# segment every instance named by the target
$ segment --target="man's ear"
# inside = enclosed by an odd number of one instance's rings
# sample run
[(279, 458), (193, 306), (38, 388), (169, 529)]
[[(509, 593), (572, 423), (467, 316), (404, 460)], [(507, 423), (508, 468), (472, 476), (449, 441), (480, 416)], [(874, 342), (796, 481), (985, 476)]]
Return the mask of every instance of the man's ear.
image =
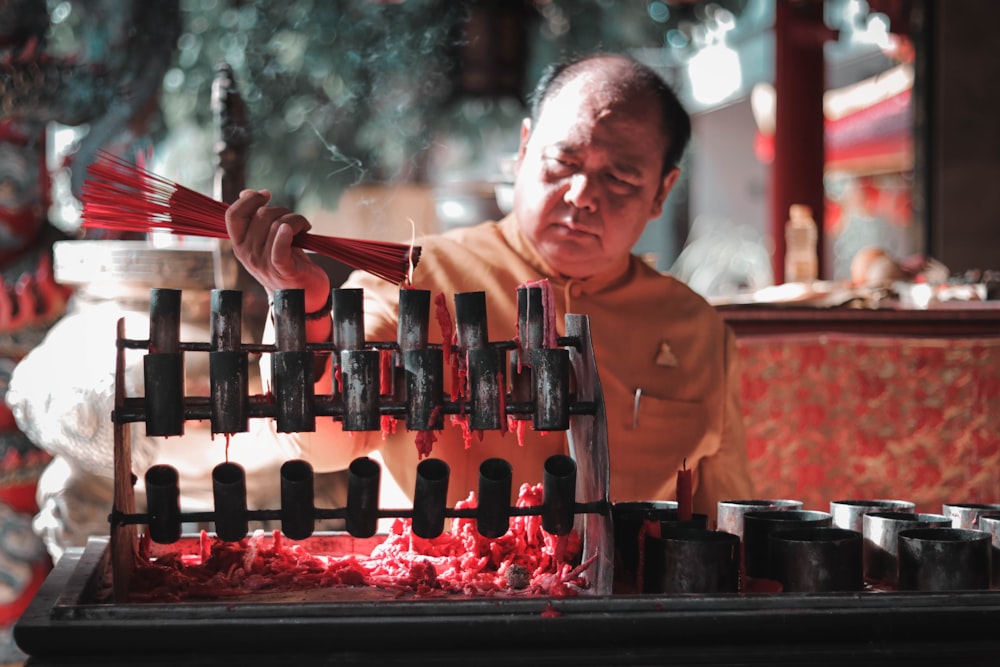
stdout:
[(524, 118), (521, 123), (519, 148), (517, 158), (519, 164), (525, 154), (528, 142), (531, 132), (531, 118)]
[(680, 172), (679, 168), (675, 167), (663, 177), (656, 195), (653, 201), (653, 206), (651, 212), (651, 219), (659, 217), (661, 215), (664, 204), (667, 197), (679, 178)]

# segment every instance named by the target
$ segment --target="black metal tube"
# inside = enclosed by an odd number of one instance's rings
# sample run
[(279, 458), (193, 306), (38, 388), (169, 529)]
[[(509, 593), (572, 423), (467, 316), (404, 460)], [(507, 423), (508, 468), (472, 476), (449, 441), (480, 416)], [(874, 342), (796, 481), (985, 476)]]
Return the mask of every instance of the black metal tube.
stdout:
[(147, 511), (149, 515), (148, 527), (150, 539), (158, 544), (170, 544), (175, 542), (181, 537), (181, 525), (178, 478), (178, 471), (170, 465), (159, 464), (151, 467), (145, 473), (145, 481), (147, 505)]
[(281, 532), (290, 539), (299, 540), (308, 538), (314, 532), (315, 500), (313, 467), (306, 461), (294, 458), (283, 463), (280, 470), (281, 490)]
[(569, 429), (570, 404), (569, 395), (570, 369), (570, 359), (568, 350), (561, 348), (543, 348), (532, 351), (532, 370), (535, 382), (535, 408), (533, 416), (533, 428), (538, 431), (555, 431)]
[(333, 343), (338, 351), (364, 349), (365, 341), (363, 300), (364, 296), (363, 288), (336, 288), (332, 290), (333, 326)]
[(469, 428), (475, 430), (496, 430), (502, 425), (501, 404), (501, 392), (505, 389), (497, 351), (488, 347), (479, 349), (471, 349), (467, 351), (468, 365), (468, 378), (470, 390), (469, 405)]
[(312, 353), (307, 351), (277, 351), (272, 354), (272, 388), (276, 404), (275, 417), (276, 428), (280, 432), (315, 432), (315, 417), (313, 404), (314, 394), (314, 386), (312, 372)]
[(217, 351), (237, 351), (241, 349), (242, 323), (242, 292), (238, 290), (212, 289), (210, 297), (211, 308), (210, 327), (210, 335), (212, 350)]
[(304, 289), (283, 289), (274, 291), (273, 297), (272, 310), (275, 332), (275, 345), (277, 350), (282, 352), (297, 351), (304, 351), (306, 347), (305, 320)]
[(214, 351), (209, 353), (210, 388), (211, 400), (211, 433), (228, 433), (247, 432), (249, 417), (249, 370), (248, 353), (241, 351)]
[(377, 528), (379, 495), (381, 468), (377, 462), (367, 457), (360, 457), (351, 462), (348, 471), (348, 485), (346, 530), (353, 536), (359, 538), (369, 537), (375, 534)]
[(404, 355), (404, 362), (406, 377), (406, 426), (408, 430), (417, 430), (421, 431), (442, 429), (444, 424), (443, 401), (443, 352), (438, 347), (418, 350), (408, 350)]
[(424, 538), (434, 538), (441, 534), (444, 526), (450, 468), (443, 460), (428, 458), (418, 463), (413, 506), (412, 531), (418, 536)]
[(430, 291), (402, 288), (399, 291), (399, 315), (397, 331), (397, 341), (401, 354), (411, 350), (423, 349), (427, 347), (430, 309)]
[(399, 289), (399, 299), (396, 349), (392, 352), (391, 391), (386, 387), (382, 388), (382, 395), (391, 395), (392, 401), (406, 401), (406, 378), (404, 357), (407, 351), (425, 349), (428, 343), (428, 334), (430, 311), (430, 291), (404, 288)]
[(476, 516), (478, 533), (488, 538), (498, 538), (506, 534), (509, 528), (510, 505), (512, 482), (512, 468), (509, 462), (500, 458), (489, 458), (482, 462), (479, 469), (479, 482), (478, 503)]
[(340, 353), (340, 357), (343, 399), (343, 431), (363, 431), (378, 430), (380, 426), (380, 353), (375, 350), (344, 349)]
[(486, 306), (486, 295), (484, 291), (454, 293), (454, 299), (456, 314), (456, 328), (457, 344), (460, 349), (465, 350), (479, 349), (487, 347), (488, 343), (487, 311)]
[(150, 436), (162, 436), (181, 435), (184, 431), (184, 380), (183, 353), (180, 348), (181, 290), (154, 287), (150, 292), (149, 331), (149, 342), (148, 353), (144, 358), (144, 390), (146, 414), (146, 433)]
[(238, 463), (224, 462), (217, 465), (212, 472), (214, 504), (214, 515), (215, 531), (218, 537), (225, 541), (239, 541), (247, 535), (249, 525), (247, 511), (247, 495), (245, 471)]
[(153, 288), (150, 292), (149, 335), (149, 352), (154, 353), (172, 353), (179, 352), (181, 311), (181, 290), (164, 288)]
[(543, 490), (542, 526), (546, 532), (555, 535), (567, 535), (574, 526), (577, 464), (573, 459), (565, 455), (552, 455), (544, 463)]
[(184, 359), (183, 352), (148, 353), (143, 357), (145, 422), (147, 436), (169, 436), (182, 435), (184, 431)]

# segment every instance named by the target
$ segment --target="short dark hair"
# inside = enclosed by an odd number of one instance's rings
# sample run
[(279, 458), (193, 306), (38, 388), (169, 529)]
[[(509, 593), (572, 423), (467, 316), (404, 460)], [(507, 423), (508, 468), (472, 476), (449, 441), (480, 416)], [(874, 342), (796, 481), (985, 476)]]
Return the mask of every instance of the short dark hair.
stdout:
[(544, 70), (529, 98), (532, 123), (533, 128), (545, 101), (557, 93), (579, 73), (585, 70), (588, 62), (599, 58), (612, 56), (621, 58), (630, 66), (629, 83), (634, 93), (649, 93), (658, 100), (661, 113), (661, 125), (667, 141), (663, 164), (664, 175), (678, 166), (690, 141), (691, 135), (691, 119), (673, 89), (655, 70), (631, 57), (617, 54), (589, 54), (568, 59), (551, 64)]

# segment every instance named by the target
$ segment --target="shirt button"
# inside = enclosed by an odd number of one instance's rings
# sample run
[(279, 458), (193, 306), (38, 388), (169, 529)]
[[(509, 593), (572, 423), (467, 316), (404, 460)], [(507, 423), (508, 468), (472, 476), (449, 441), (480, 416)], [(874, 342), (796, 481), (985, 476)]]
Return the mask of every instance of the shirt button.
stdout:
[(583, 296), (584, 291), (582, 285), (576, 283), (572, 283), (569, 288), (569, 293), (572, 298), (578, 298)]

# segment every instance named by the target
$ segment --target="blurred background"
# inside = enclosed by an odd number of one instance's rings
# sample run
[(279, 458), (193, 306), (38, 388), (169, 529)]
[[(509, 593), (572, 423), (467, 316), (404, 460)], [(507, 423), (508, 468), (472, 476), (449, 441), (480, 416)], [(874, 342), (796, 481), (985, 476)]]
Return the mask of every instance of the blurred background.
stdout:
[[(528, 92), (544, 66), (563, 55), (601, 50), (630, 53), (655, 67), (674, 86), (693, 115), (696, 130), (682, 178), (659, 224), (651, 224), (636, 249), (662, 270), (674, 270), (708, 296), (773, 283), (771, 256), (775, 253), (768, 187), (775, 148), (775, 0), (651, 1), (573, 0), (378, 1), (360, 0), (267, 2), (210, 0), (130, 5), (134, 21), (145, 15), (153, 32), (114, 35), (129, 22), (93, 22), (97, 2), (50, 2), (46, 53), (87, 57), (107, 68), (114, 51), (93, 53), (117, 41), (134, 59), (159, 52), (169, 55), (159, 86), (131, 143), (152, 148), (154, 170), (180, 183), (210, 193), (216, 164), (211, 92), (217, 64), (228, 63), (246, 105), (248, 140), (247, 185), (270, 188), (278, 201), (311, 217), (323, 231), (348, 236), (408, 238), (410, 219), (421, 232), (471, 223), (503, 214), (507, 162), (515, 150)], [(824, 28), (821, 71), (826, 120), (825, 209), (814, 212), (826, 230), (825, 278), (845, 278), (855, 251), (876, 243), (900, 258), (925, 252), (925, 226), (912, 209), (914, 48), (909, 3), (829, 0), (809, 3)], [(52, 164), (73, 163), (79, 181), (88, 136), (101, 121), (100, 113), (88, 123), (53, 127)], [(79, 213), (67, 176), (57, 174), (53, 222), (72, 233)]]

